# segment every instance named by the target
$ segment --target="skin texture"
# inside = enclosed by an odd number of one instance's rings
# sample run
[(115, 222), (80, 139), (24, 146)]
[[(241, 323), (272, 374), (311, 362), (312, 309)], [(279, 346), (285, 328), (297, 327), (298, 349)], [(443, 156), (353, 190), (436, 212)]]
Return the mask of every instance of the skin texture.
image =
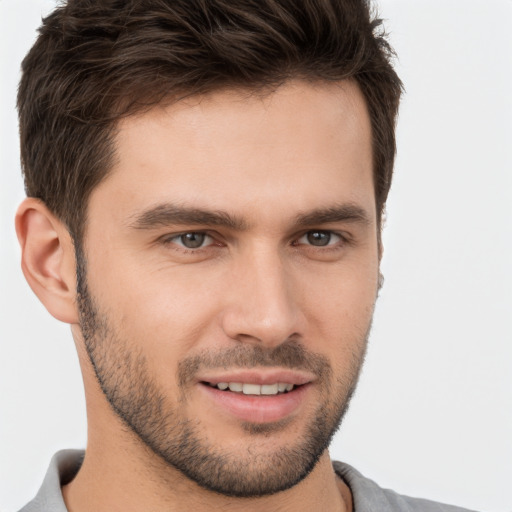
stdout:
[[(326, 449), (347, 405), (362, 364), (378, 286), (379, 245), (373, 185), (370, 124), (362, 96), (354, 83), (322, 84), (291, 82), (263, 96), (240, 91), (222, 91), (157, 109), (122, 121), (116, 137), (117, 161), (109, 176), (91, 193), (85, 237), (79, 256), (78, 286), (75, 279), (73, 245), (61, 224), (37, 200), (27, 200), (19, 210), (17, 224), (22, 247), (27, 247), (23, 268), (30, 284), (53, 315), (71, 324), (84, 376), (90, 432), (85, 461), (78, 475), (63, 491), (71, 511), (126, 510), (351, 510), (349, 489), (335, 478)], [(287, 371), (308, 381), (293, 410), (270, 422), (262, 411), (243, 421), (212, 398), (202, 381), (249, 370), (260, 380)], [(197, 248), (184, 247), (183, 233), (200, 233), (187, 237), (200, 244)]]

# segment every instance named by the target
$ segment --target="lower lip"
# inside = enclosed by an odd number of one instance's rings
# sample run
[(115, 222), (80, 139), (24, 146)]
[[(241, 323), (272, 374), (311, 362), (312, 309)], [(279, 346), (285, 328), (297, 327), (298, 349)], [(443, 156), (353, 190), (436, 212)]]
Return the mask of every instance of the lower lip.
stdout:
[(222, 391), (206, 384), (199, 384), (210, 400), (227, 412), (243, 421), (262, 424), (281, 421), (294, 413), (305, 399), (305, 395), (310, 386), (309, 384), (302, 385), (289, 392), (272, 396), (266, 395), (245, 395), (241, 393)]

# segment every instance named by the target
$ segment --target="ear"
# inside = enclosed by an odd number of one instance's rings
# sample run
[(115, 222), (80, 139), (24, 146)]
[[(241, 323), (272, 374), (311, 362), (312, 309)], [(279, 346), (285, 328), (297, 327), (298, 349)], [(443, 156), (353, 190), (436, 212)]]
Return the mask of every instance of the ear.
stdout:
[(378, 245), (378, 256), (379, 266), (382, 261), (382, 259), (384, 251), (384, 247), (383, 245), (381, 236), (379, 236)]
[(378, 288), (377, 292), (379, 293), (384, 284), (384, 277), (381, 270), (381, 265), (384, 249), (384, 247), (382, 241), (382, 229), (379, 233), (378, 238), (378, 266), (379, 270), (378, 283)]
[(16, 216), (16, 230), (22, 253), (21, 262), (22, 270), (27, 281), (31, 288), (49, 312), (56, 318), (61, 321), (72, 324), (78, 323), (78, 314), (76, 304), (76, 278), (74, 246), (70, 235), (64, 224), (54, 215), (50, 211), (42, 201), (34, 198), (26, 198), (19, 207)]

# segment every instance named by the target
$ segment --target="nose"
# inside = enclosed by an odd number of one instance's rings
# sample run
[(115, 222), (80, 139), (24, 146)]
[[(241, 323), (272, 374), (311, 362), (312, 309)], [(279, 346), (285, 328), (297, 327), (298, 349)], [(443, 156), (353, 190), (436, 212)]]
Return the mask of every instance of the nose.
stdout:
[(291, 338), (301, 336), (301, 314), (297, 303), (292, 272), (284, 265), (280, 256), (277, 252), (269, 251), (259, 251), (246, 258), (239, 258), (244, 261), (237, 264), (231, 277), (226, 296), (227, 300), (222, 315), (222, 326), (225, 333), (230, 338), (241, 342), (257, 344), (269, 348), (273, 348)]

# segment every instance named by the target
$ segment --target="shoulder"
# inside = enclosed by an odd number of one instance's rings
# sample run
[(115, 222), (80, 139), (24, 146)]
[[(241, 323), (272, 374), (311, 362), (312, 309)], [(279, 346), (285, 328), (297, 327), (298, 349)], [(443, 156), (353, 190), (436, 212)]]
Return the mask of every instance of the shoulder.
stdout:
[(458, 507), (444, 504), (423, 499), (410, 497), (401, 495), (391, 490), (381, 488), (373, 481), (365, 477), (359, 472), (347, 464), (334, 461), (333, 466), (336, 472), (345, 482), (350, 488), (352, 493), (354, 506), (354, 512), (475, 512)]
[(19, 512), (67, 512), (67, 510), (62, 495), (61, 486), (71, 481), (78, 471), (82, 463), (84, 455), (84, 451), (78, 450), (64, 450), (55, 454), (51, 461), (42, 485), (35, 498), (22, 508)]

